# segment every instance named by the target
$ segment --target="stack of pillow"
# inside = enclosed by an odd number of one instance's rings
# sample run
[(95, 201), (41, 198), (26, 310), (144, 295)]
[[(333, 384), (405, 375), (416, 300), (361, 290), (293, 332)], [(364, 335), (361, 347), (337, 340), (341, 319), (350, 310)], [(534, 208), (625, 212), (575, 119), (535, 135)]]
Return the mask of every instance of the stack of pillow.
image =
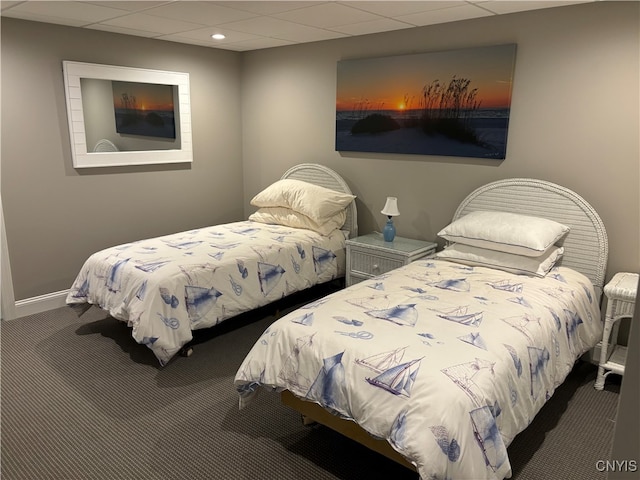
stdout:
[(290, 227), (308, 229), (326, 236), (344, 225), (346, 218), (346, 208), (356, 197), (352, 195), (295, 179), (281, 179), (257, 194), (251, 201), (251, 205), (259, 207), (257, 211), (249, 216), (249, 220), (262, 223), (283, 225)]
[(564, 252), (563, 247), (555, 245), (571, 230), (567, 226), (554, 221), (538, 217), (522, 215), (514, 213), (493, 211), (474, 211), (456, 220), (437, 234), (451, 243), (444, 250), (435, 255), (438, 258), (473, 266), (483, 266), (519, 274), (544, 277), (561, 258)]

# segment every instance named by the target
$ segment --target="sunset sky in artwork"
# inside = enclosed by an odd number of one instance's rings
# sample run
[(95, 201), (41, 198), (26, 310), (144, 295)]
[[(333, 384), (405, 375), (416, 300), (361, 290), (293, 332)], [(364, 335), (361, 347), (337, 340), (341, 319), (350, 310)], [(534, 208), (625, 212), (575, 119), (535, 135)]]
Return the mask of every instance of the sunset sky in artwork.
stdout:
[(113, 81), (112, 84), (114, 100), (114, 105), (118, 108), (122, 108), (122, 94), (125, 93), (130, 97), (135, 95), (137, 110), (173, 111), (174, 107), (173, 100), (173, 87), (170, 85), (130, 82)]
[(469, 89), (478, 88), (476, 100), (481, 101), (481, 108), (504, 108), (510, 106), (516, 46), (512, 44), (431, 53), (413, 54), (351, 60), (338, 61), (336, 111), (357, 110), (365, 101), (370, 110), (400, 110), (420, 108), (420, 102), (423, 88), (435, 80), (446, 85), (455, 77), (470, 79)]

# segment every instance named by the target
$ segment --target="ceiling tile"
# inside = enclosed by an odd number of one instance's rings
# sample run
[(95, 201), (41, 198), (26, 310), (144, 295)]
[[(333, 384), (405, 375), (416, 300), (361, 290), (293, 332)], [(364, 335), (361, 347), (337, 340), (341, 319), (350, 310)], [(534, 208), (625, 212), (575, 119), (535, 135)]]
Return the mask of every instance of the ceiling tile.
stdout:
[(304, 30), (312, 30), (312, 27), (300, 25), (287, 21), (271, 17), (259, 17), (236, 22), (230, 22), (221, 26), (232, 30), (270, 37), (282, 38), (282, 34)]
[(227, 1), (215, 2), (221, 5), (242, 10), (261, 15), (271, 15), (314, 5), (324, 3), (319, 1), (266, 1)]
[(423, 26), (481, 17), (493, 15), (491, 12), (470, 4), (451, 7), (397, 17), (397, 20), (403, 21), (418, 26)]
[(363, 22), (346, 25), (331, 27), (331, 30), (336, 31), (350, 35), (362, 35), (396, 30), (415, 27), (413, 25), (387, 18), (368, 22)]
[(298, 9), (275, 15), (274, 17), (289, 21), (311, 26), (322, 28), (376, 20), (380, 19), (380, 16), (341, 4), (337, 3), (325, 3), (319, 5)]
[(158, 32), (153, 32), (145, 31), (122, 27), (102, 25), (104, 24), (93, 24), (86, 27), (85, 28), (89, 29), (129, 35), (151, 38), (158, 36)]
[[(168, 40), (175, 39), (179, 39), (184, 40), (188, 39), (199, 40), (207, 42), (210, 46), (214, 47), (223, 45), (229, 43), (259, 38), (261, 37), (243, 32), (239, 32), (220, 27), (207, 27), (199, 29), (192, 30), (174, 34), (161, 36), (160, 38)], [(220, 40), (215, 40), (210, 37), (214, 33), (223, 33), (227, 38)]]
[(294, 43), (285, 40), (265, 37), (257, 39), (231, 43), (228, 44), (224, 47), (236, 51), (247, 51), (266, 48), (271, 48), (284, 46), (288, 45), (292, 45)]
[(306, 42), (324, 40), (342, 37), (346, 35), (340, 33), (303, 25), (271, 17), (260, 17), (222, 25), (222, 27), (237, 31), (294, 42)]
[[(64, 1), (46, 2), (48, 1), (27, 1), (19, 4), (10, 9), (11, 13), (20, 14), (31, 14), (44, 19), (48, 17), (59, 19), (67, 19), (74, 22), (82, 22), (86, 24), (97, 22), (128, 14), (125, 10), (78, 2)], [(54, 23), (60, 23), (52, 21)]]
[(170, 36), (162, 36), (154, 37), (154, 39), (159, 40), (170, 42), (187, 44), (192, 45), (200, 46), (209, 48), (213, 47), (210, 45), (211, 41), (204, 41), (190, 38), (186, 38), (172, 35)]
[(257, 14), (244, 11), (219, 5), (212, 2), (200, 1), (184, 1), (182, 2), (176, 2), (161, 6), (145, 11), (146, 14), (155, 15), (190, 22), (207, 25), (216, 25), (256, 17)]
[(46, 16), (35, 13), (23, 12), (19, 11), (15, 11), (11, 13), (11, 18), (31, 21), (48, 23), (74, 27), (84, 27), (89, 24), (87, 21), (70, 19), (69, 18)]
[(146, 0), (136, 1), (105, 0), (107, 1), (89, 1), (90, 4), (119, 9), (126, 10), (130, 12), (142, 11), (151, 8), (172, 2), (174, 0), (154, 1), (148, 1)]
[(468, 3), (462, 0), (450, 0), (434, 1), (429, 1), (344, 1), (339, 3), (380, 15), (390, 17), (395, 17), (455, 6)]
[(11, 7), (23, 2), (19, 1), (8, 1), (4, 0), (1, 2), (0, 9), (0, 10), (4, 10)]
[(296, 43), (302, 43), (311, 42), (341, 38), (348, 35), (339, 32), (322, 29), (319, 29), (311, 27), (305, 27), (289, 30), (291, 31), (276, 34), (273, 38), (287, 40)]
[(108, 25), (161, 34), (169, 34), (202, 28), (205, 25), (176, 20), (150, 15), (139, 13), (135, 13), (126, 16), (102, 22), (104, 25)]

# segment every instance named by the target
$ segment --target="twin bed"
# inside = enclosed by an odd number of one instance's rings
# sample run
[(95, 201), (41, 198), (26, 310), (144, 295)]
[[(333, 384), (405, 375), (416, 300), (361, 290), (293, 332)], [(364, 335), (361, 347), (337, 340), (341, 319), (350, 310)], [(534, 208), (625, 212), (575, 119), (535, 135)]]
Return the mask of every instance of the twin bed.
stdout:
[[(301, 413), (305, 419), (325, 425), (417, 471), (422, 479), (502, 479), (512, 476), (506, 448), (520, 431), (524, 430), (585, 352), (596, 346), (602, 330), (600, 308), (608, 251), (606, 231), (600, 217), (583, 198), (566, 188), (540, 180), (510, 178), (479, 187), (462, 201), (449, 225), (438, 234), (448, 241), (443, 251), (307, 304), (275, 321), (257, 340), (236, 372), (235, 383), (242, 409), (263, 389), (280, 393), (283, 402)], [(193, 329), (205, 328), (298, 291), (345, 275), (345, 239), (357, 235), (356, 208), (350, 189), (338, 174), (322, 165), (304, 164), (292, 168), (251, 202), (260, 209), (247, 220), (118, 246), (96, 253), (87, 260), (67, 297), (68, 304), (96, 304), (131, 326), (134, 339), (149, 346), (163, 366), (191, 340)], [(313, 193), (290, 188), (289, 179), (338, 193), (324, 203)]]
[(261, 192), (251, 202), (260, 208), (248, 220), (203, 228), (116, 246), (95, 253), (87, 259), (70, 289), (66, 301), (71, 306), (97, 305), (131, 327), (133, 339), (151, 349), (161, 365), (166, 365), (180, 350), (189, 355), (194, 330), (208, 328), (243, 313), (273, 302), (293, 293), (345, 276), (345, 239), (357, 235), (357, 216), (354, 198), (347, 184), (335, 171), (319, 164), (301, 164), (288, 169), (279, 180)]
[(261, 389), (281, 392), (283, 402), (301, 412), (305, 419), (322, 423), (416, 470), (422, 479), (500, 479), (512, 476), (506, 448), (518, 433), (523, 431), (571, 370), (578, 357), (595, 346), (601, 334), (600, 303), (608, 251), (606, 232), (598, 215), (586, 201), (568, 189), (544, 181), (515, 179), (491, 183), (471, 193), (460, 205), (451, 224), (439, 233), (450, 243), (443, 252), (357, 284), (302, 307), (274, 322), (257, 341), (237, 371), (235, 382), (243, 409)]

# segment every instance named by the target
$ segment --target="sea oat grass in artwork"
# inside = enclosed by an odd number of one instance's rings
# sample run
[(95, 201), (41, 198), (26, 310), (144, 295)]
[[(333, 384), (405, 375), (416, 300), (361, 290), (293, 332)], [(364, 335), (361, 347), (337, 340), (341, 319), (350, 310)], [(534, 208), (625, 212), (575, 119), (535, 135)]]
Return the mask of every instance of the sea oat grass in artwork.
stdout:
[(470, 125), (472, 119), (480, 107), (481, 102), (476, 100), (478, 89), (474, 88), (470, 89), (471, 80), (464, 78), (458, 78), (454, 75), (447, 86), (436, 80), (422, 89), (422, 114), (420, 120), (420, 125), (424, 133), (428, 135), (441, 134), (451, 139), (466, 143), (482, 144), (475, 131)]

